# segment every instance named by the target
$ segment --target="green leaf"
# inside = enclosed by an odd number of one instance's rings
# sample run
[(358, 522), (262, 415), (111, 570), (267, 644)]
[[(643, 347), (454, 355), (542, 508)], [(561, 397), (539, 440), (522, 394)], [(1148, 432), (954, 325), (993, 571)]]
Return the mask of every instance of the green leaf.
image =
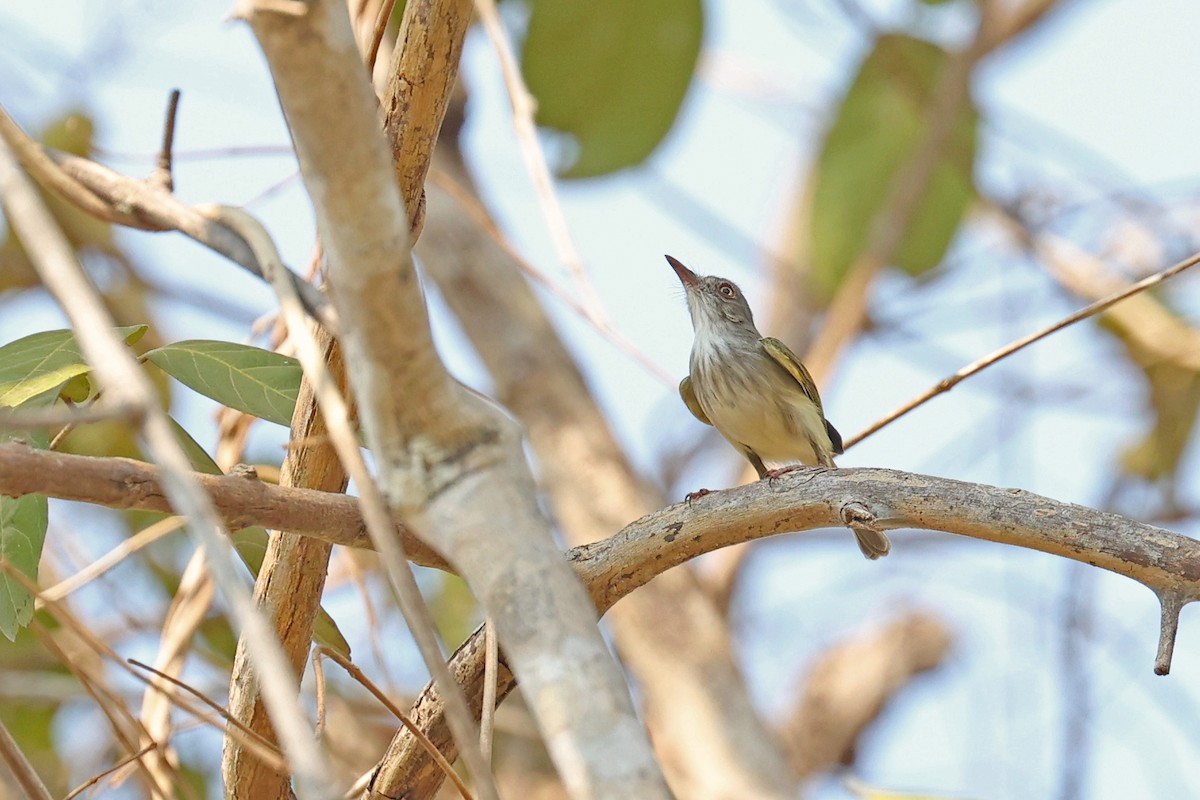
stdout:
[(168, 420), (173, 429), (177, 441), (185, 453), (193, 470), (204, 474), (217, 475), (224, 474), (219, 466), (201, 445), (172, 417), (168, 416)]
[[(48, 501), (44, 495), (27, 495), (17, 498), (0, 495), (0, 557), (36, 585), (39, 563), (48, 523)], [(0, 632), (11, 641), (15, 640), (18, 631), (30, 622), (34, 609), (34, 598), (27, 589), (6, 571), (0, 571)], [(0, 431), (0, 442), (21, 439), (35, 447), (45, 448), (49, 442), (45, 432)]]
[[(827, 135), (818, 160), (810, 221), (813, 288), (827, 297), (832, 296), (849, 268), (867, 247), (878, 216), (890, 202), (897, 176), (907, 167), (926, 140), (934, 115), (931, 109), (937, 86), (951, 59), (945, 50), (928, 42), (902, 35), (883, 35), (862, 64)], [(969, 99), (958, 115), (892, 261), (914, 275), (936, 266), (942, 259), (975, 195), (973, 180), (979, 113)]]
[(301, 380), (301, 368), (295, 359), (255, 347), (228, 342), (201, 340), (191, 340), (168, 345), (146, 353), (145, 357), (170, 375), (199, 393), (237, 410), (286, 426), (290, 424)]
[[(0, 347), (0, 406), (16, 406), (47, 391), (61, 387), (72, 379), (89, 372), (89, 368), (71, 331), (67, 330), (55, 330), (33, 334)], [(117, 333), (130, 345), (136, 343), (149, 328), (146, 324), (117, 328)]]
[(578, 148), (577, 158), (561, 173), (567, 177), (588, 177), (610, 173), (643, 162), (667, 134), (679, 110), (693, 74), (702, 39), (703, 17), (701, 0), (610, 0), (593, 4), (566, 0), (532, 0), (531, 16), (522, 52), (522, 72), (537, 103), (537, 123), (573, 135)]

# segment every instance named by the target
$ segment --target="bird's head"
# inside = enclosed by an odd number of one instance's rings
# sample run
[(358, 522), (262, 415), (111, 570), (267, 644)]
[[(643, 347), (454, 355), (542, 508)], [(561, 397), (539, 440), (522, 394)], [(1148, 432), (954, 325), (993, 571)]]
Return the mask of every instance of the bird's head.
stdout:
[(731, 281), (717, 276), (699, 276), (674, 257), (667, 255), (666, 259), (675, 272), (683, 286), (694, 328), (698, 334), (717, 329), (739, 328), (751, 332), (758, 337), (750, 307), (739, 287)]

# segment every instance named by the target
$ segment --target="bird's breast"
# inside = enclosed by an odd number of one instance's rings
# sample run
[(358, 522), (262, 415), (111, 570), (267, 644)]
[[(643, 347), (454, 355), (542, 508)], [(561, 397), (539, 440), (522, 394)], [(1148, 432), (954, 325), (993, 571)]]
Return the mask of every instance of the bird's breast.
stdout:
[(814, 445), (829, 454), (831, 446), (821, 413), (792, 377), (759, 347), (756, 352), (724, 353), (711, 348), (693, 353), (691, 368), (692, 383), (698, 402), (713, 425), (731, 443), (748, 447), (766, 461), (819, 464)]

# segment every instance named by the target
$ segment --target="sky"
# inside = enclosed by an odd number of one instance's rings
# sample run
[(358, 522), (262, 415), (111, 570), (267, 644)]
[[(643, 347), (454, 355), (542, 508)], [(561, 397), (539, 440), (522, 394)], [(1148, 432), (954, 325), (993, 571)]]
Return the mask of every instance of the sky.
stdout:
[[(778, 707), (812, 656), (847, 632), (906, 608), (931, 609), (945, 617), (960, 635), (948, 665), (901, 697), (862, 744), (859, 775), (869, 783), (980, 798), (1050, 797), (1056, 793), (1063, 709), (1062, 600), (1081, 585), (1062, 561), (993, 545), (900, 533), (884, 564), (861, 562), (846, 533), (768, 541), (754, 555), (736, 609), (744, 669), (764, 710)], [(757, 308), (770, 288), (762, 264), (777, 241), (831, 109), (870, 42), (843, 21), (838, 2), (708, 2), (703, 65), (674, 129), (649, 164), (618, 176), (558, 186), (572, 235), (615, 327), (666, 374), (682, 377), (692, 336), (682, 296), (662, 253), (739, 282)], [(99, 115), (100, 141), (113, 167), (136, 174), (150, 171), (168, 90), (184, 90), (177, 139), (176, 191), (185, 201), (245, 204), (266, 223), (294, 268), (307, 264), (313, 237), (312, 215), (289, 156), (193, 157), (199, 151), (248, 145), (286, 147), (288, 137), (261, 57), (246, 26), (225, 20), (228, 3), (49, 2), (0, 9), (0, 29), (13, 47), (0, 55), (0, 101), (29, 128), (85, 100)], [(1200, 4), (1185, 0), (1074, 0), (1032, 34), (988, 60), (972, 89), (988, 120), (979, 180), (1001, 192), (1044, 175), (1121, 191), (1172, 202), (1180, 224), (1196, 223), (1200, 109), (1191, 96), (1199, 65)], [(1132, 415), (1143, 403), (1133, 375), (1107, 377), (1113, 345), (1082, 328), (1065, 332), (921, 409), (843, 456), (840, 466), (882, 466), (1025, 488), (1068, 502), (1100, 503), (1112, 458), (1140, 429)], [(930, 288), (890, 275), (877, 286), (872, 309), (920, 334), (911, 343), (874, 335), (856, 343), (823, 390), (827, 414), (847, 436), (967, 362), (1078, 307), (974, 222), (948, 255), (961, 264)], [(1087, 769), (1088, 798), (1200, 796), (1200, 779), (1178, 765), (1195, 754), (1197, 697), (1189, 678), (1200, 665), (1200, 628), (1185, 610), (1171, 678), (1151, 675), (1159, 609), (1148, 591), (1126, 580), (1092, 571), (1087, 584), (1096, 604), (1085, 646), (1094, 731)], [(534, 266), (565, 282), (510, 124), (508, 103), (489, 43), (476, 30), (468, 40), (463, 69), (472, 97), (466, 139), (468, 163), (507, 235)], [(640, 470), (659, 477), (665, 459), (704, 435), (668, 382), (633, 362), (550, 295), (547, 304)], [(178, 236), (127, 233), (139, 263), (172, 284), (229, 298), (245, 311), (230, 320), (167, 301), (160, 316), (168, 338), (247, 339), (247, 322), (271, 308), (269, 293), (249, 276)], [(433, 291), (435, 337), (454, 374), (486, 391), (488, 378)], [(4, 304), (0, 342), (63, 324), (61, 313), (40, 297)], [(733, 456), (713, 445), (669, 492), (728, 485), (736, 471)], [(998, 391), (1019, 379), (1084, 386), (1086, 402), (1039, 402), (1035, 408)], [(181, 390), (178, 400), (189, 427), (203, 443), (214, 436), (211, 405)], [(881, 28), (909, 23), (909, 4), (883, 1), (861, 4)], [(1173, 300), (1195, 321), (1200, 281), (1185, 278), (1171, 289)], [(962, 25), (952, 16), (922, 17), (922, 24), (953, 41)], [(331, 606), (356, 614), (355, 594), (333, 592)], [(254, 438), (261, 453), (278, 452), (278, 431)], [(814, 798), (844, 797), (839, 784), (817, 786)], [(401, 677), (413, 675), (414, 663), (386, 665)]]

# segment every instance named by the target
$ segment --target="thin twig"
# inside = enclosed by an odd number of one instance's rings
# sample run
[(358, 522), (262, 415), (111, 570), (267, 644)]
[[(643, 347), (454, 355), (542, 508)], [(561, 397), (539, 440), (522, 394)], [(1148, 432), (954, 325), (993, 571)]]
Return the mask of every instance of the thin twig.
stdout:
[(179, 101), (181, 96), (180, 90), (174, 88), (170, 93), (164, 126), (162, 145), (157, 157), (155, 169), (147, 180), (168, 192), (174, 191), (173, 166), (173, 146)]
[(931, 399), (950, 390), (963, 380), (991, 366), (999, 361), (1056, 332), (1103, 311), (1123, 300), (1158, 284), (1178, 274), (1200, 262), (1200, 252), (1188, 258), (1087, 306), (1072, 314), (1038, 331), (1021, 338), (964, 367), (882, 418), (845, 442), (845, 448), (850, 448)]
[[(374, 697), (413, 734), (456, 787), (465, 800), (474, 800), (468, 788), (454, 770), (453, 766), (411, 719), (351, 661), (330, 648), (322, 646), (315, 649), (314, 655), (328, 657), (339, 665)], [(318, 662), (319, 658), (314, 658), (314, 665)]]
[(298, 688), (277, 639), (258, 610), (235, 561), (232, 545), (213, 504), (195, 480), (187, 458), (147, 376), (114, 330), (115, 324), (78, 261), (72, 249), (27, 176), (20, 170), (8, 145), (0, 141), (0, 190), (9, 223), (26, 241), (39, 243), (29, 251), (39, 276), (64, 309), (93, 373), (112, 399), (140, 409), (143, 415), (138, 437), (161, 468), (167, 495), (176, 511), (188, 517), (197, 545), (204, 548), (213, 577), (230, 605), (235, 620), (250, 644), (254, 665), (262, 677), (264, 703), (272, 715), (301, 797), (328, 797), (335, 789), (323, 753), (316, 747), (298, 701)]
[(450, 711), (447, 717), (460, 745), (460, 752), (485, 800), (498, 799), (498, 793), (488, 764), (479, 750), (477, 728), (464, 694), (446, 666), (431, 615), (418, 588), (409, 564), (402, 539), (394, 535), (395, 520), (362, 456), (359, 442), (350, 420), (349, 408), (325, 364), (321, 350), (312, 334), (298, 296), (286, 275), (287, 271), (270, 236), (256, 219), (240, 209), (220, 206), (204, 206), (199, 211), (238, 232), (251, 248), (263, 268), (264, 276), (275, 291), (305, 376), (309, 380), (328, 429), (331, 441), (347, 473), (359, 489), (359, 502), (370, 538), (379, 554), (403, 615), (431, 675), (447, 695)]
[(113, 420), (136, 420), (137, 409), (127, 406), (103, 405), (93, 404), (85, 407), (71, 406), (56, 406), (42, 409), (24, 408), (17, 410), (10, 408), (0, 408), (0, 430), (16, 430), (46, 428), (55, 428)]
[(480, 727), (481, 733), (480, 745), (485, 757), (490, 761), (492, 757), (493, 749), (495, 714), (497, 699), (498, 667), (498, 643), (494, 624), (490, 618), (485, 620), (484, 629), (485, 662), (483, 696)]
[[(276, 766), (286, 768), (286, 764), (282, 759), (282, 755), (273, 743), (262, 736), (231, 715), (225, 708), (202, 692), (179, 679), (139, 660), (130, 658), (126, 660), (128, 664), (151, 673), (161, 679), (185, 691), (199, 700), (214, 711), (229, 724), (244, 734), (247, 738), (256, 742), (269, 753), (273, 753), (276, 759)], [(165, 692), (162, 688), (147, 680), (147, 684), (170, 698), (172, 694)]]
[(383, 0), (376, 18), (369, 47), (365, 55), (365, 61), (369, 74), (373, 73), (379, 51), (387, 26), (395, 5), (395, 0)]
[(153, 523), (127, 539), (71, 576), (42, 591), (39, 603), (46, 601), (54, 602), (62, 599), (96, 579), (117, 565), (126, 558), (185, 525), (186, 520), (178, 516), (172, 516)]
[(92, 776), (64, 796), (62, 800), (72, 800), (88, 788), (97, 784), (100, 780), (148, 754), (160, 746), (157, 741), (151, 741), (139, 750), (124, 757), (106, 769)]
[(526, 259), (515, 249), (501, 230), (496, 226), (486, 209), (470, 191), (444, 170), (433, 168), (430, 172), (430, 181), (445, 191), (479, 227), (494, 241), (523, 273), (546, 290), (591, 327), (603, 338), (666, 385), (674, 387), (678, 380), (631, 341), (603, 319), (596, 317), (590, 309), (572, 297), (564, 287)]
[(52, 800), (52, 796), (47, 788), (13, 738), (1, 719), (0, 721), (0, 758), (9, 768), (26, 797), (32, 800)]
[(513, 110), (513, 123), (527, 168), (533, 181), (542, 211), (558, 254), (578, 288), (584, 305), (593, 317), (607, 326), (610, 322), (599, 296), (587, 275), (580, 256), (573, 242), (537, 132), (534, 119), (536, 102), (526, 85), (515, 57), (512, 45), (500, 19), (494, 0), (475, 0), (476, 11), (497, 54), (505, 84)]

